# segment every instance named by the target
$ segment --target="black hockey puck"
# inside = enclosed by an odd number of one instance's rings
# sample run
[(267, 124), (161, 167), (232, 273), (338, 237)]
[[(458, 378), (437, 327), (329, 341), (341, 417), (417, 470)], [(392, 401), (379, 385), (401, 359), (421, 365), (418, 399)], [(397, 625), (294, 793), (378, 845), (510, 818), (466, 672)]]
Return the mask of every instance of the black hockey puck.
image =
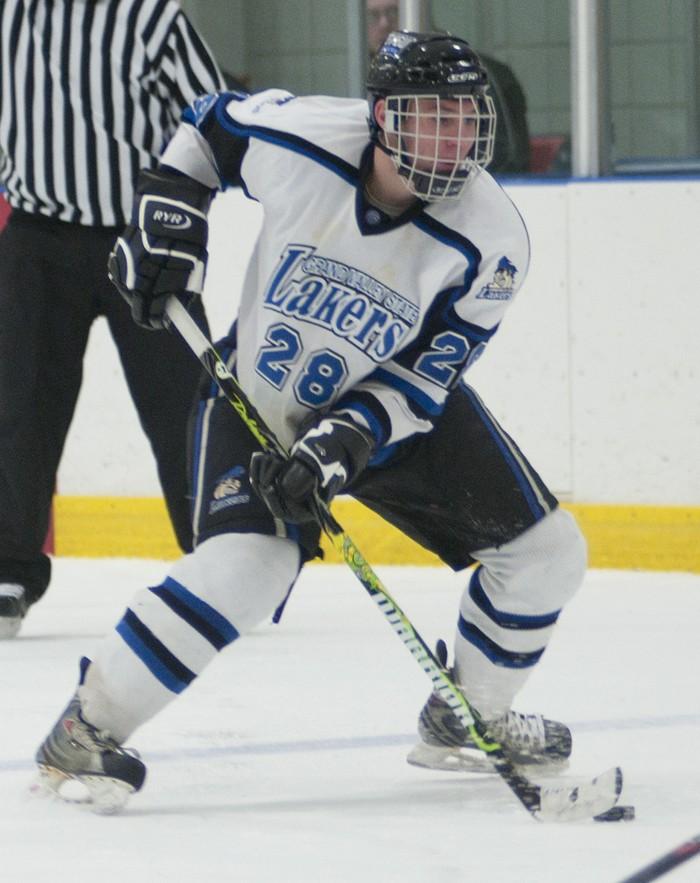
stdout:
[(605, 812), (593, 817), (595, 821), (603, 822), (626, 821), (630, 821), (635, 819), (635, 808), (631, 805), (618, 805)]

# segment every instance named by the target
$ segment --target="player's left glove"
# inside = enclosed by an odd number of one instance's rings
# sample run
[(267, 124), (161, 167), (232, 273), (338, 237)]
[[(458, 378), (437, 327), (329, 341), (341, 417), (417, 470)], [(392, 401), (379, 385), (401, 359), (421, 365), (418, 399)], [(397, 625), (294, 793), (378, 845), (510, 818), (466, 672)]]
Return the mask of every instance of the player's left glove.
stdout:
[(137, 182), (132, 222), (118, 239), (108, 261), (109, 278), (129, 304), (135, 322), (148, 330), (166, 327), (165, 307), (169, 296), (175, 294), (188, 306), (201, 295), (208, 255), (206, 250), (208, 234), (207, 213), (213, 192), (193, 179), (162, 169), (141, 171)]
[(325, 415), (296, 441), (287, 459), (271, 450), (253, 453), (250, 465), (250, 478), (252, 486), (274, 516), (287, 522), (300, 523), (314, 520), (314, 500), (316, 493), (326, 503), (363, 471), (373, 451), (374, 441), (370, 434), (349, 419), (342, 416)]

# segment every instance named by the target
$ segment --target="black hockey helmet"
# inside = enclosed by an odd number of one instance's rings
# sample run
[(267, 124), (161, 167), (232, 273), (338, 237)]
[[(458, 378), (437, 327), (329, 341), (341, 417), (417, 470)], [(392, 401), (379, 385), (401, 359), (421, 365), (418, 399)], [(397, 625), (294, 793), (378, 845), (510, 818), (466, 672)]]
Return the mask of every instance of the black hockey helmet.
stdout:
[[(445, 32), (422, 32), (394, 31), (388, 36), (371, 62), (366, 81), (370, 107), (369, 125), (371, 138), (392, 156), (398, 169), (418, 196), (435, 199), (459, 196), (468, 178), (492, 159), (495, 133), (495, 109), (489, 91), (488, 75), (477, 54), (465, 40)], [(417, 158), (424, 167), (426, 157), (417, 157), (408, 150), (401, 129), (402, 122), (405, 130), (408, 115), (416, 117), (416, 126), (420, 123), (418, 111), (410, 111), (410, 101), (430, 97), (439, 106), (441, 100), (449, 99), (460, 102), (460, 115), (471, 116), (475, 125), (474, 146), (467, 159), (448, 175), (433, 170), (427, 174), (415, 164)], [(389, 125), (382, 128), (377, 121), (375, 114), (376, 103), (381, 99), (386, 99)], [(385, 132), (394, 133), (398, 139), (393, 147)], [(463, 101), (470, 112), (463, 114), (461, 109)]]
[(466, 94), (482, 94), (488, 85), (488, 76), (476, 53), (467, 42), (446, 32), (418, 32), (397, 31), (390, 33), (372, 61), (367, 75), (366, 86), (368, 93), (378, 95), (436, 93), (448, 97)]

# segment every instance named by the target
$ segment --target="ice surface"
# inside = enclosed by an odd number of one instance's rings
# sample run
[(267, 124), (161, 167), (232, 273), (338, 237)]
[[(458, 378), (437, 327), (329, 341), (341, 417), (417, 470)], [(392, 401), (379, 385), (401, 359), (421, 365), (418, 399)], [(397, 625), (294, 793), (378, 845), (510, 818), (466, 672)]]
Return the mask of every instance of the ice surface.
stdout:
[[(0, 762), (0, 871), (3, 880), (31, 883), (41, 881), (275, 883), (417, 883), (479, 880), (494, 883), (614, 883), (700, 830), (698, 736), (700, 729), (700, 575), (593, 571), (563, 615), (547, 654), (516, 703), (518, 708), (557, 717), (572, 725), (575, 749), (569, 774), (589, 777), (619, 763), (627, 776), (621, 802), (636, 804), (638, 818), (632, 823), (545, 825), (532, 820), (497, 777), (423, 771), (404, 763), (429, 682), (345, 566), (307, 567), (279, 626), (265, 624), (222, 654), (195, 685), (131, 740), (150, 768), (146, 786), (121, 816), (104, 818), (80, 808), (30, 796), (34, 751), (74, 689), (78, 661), (116, 621), (136, 588), (159, 581), (167, 567), (159, 562), (56, 559), (54, 581), (45, 599), (33, 609), (18, 640), (0, 643), (2, 718)], [(379, 568), (382, 578), (427, 641), (452, 635), (463, 576), (436, 569)], [(669, 874), (674, 883), (700, 880), (700, 856)]]

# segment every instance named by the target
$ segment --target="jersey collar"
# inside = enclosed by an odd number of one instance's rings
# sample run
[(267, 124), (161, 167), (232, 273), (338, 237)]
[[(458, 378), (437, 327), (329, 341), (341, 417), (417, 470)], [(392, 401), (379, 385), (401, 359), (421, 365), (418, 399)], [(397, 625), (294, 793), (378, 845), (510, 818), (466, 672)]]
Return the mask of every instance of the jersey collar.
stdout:
[(374, 166), (374, 143), (370, 142), (365, 148), (362, 155), (356, 192), (355, 208), (357, 224), (362, 235), (374, 235), (384, 233), (404, 225), (423, 212), (428, 203), (418, 199), (398, 216), (392, 217), (370, 203), (365, 196), (365, 183)]

